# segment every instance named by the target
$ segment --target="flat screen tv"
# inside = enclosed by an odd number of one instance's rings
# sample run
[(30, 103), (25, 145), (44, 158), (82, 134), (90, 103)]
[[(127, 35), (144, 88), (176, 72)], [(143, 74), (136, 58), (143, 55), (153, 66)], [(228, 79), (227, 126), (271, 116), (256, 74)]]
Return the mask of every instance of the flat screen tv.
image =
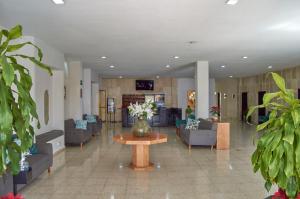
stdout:
[(136, 90), (154, 90), (154, 80), (136, 80)]

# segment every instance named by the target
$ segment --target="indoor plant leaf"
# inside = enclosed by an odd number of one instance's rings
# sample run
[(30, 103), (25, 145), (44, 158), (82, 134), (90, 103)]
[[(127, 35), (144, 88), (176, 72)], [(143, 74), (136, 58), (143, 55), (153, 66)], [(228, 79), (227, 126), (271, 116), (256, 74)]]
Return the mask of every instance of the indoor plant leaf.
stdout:
[[(36, 109), (36, 105), (30, 93), (32, 86), (32, 80), (27, 65), (22, 65), (16, 57), (29, 60), (32, 64), (37, 66), (47, 71), (52, 74), (50, 67), (41, 62), (43, 55), (41, 49), (32, 43), (30, 42), (19, 43), (15, 40), (14, 44), (10, 44), (11, 40), (19, 39), (22, 35), (22, 27), (18, 25), (9, 30), (4, 29), (0, 30), (0, 111), (0, 173), (1, 175), (8, 170), (15, 174), (19, 173), (19, 164), (21, 153), (27, 151), (31, 147), (34, 134), (34, 129), (32, 125), (33, 120), (37, 120), (37, 125), (38, 129), (40, 126)], [(26, 45), (31, 45), (37, 50), (37, 58), (22, 54), (14, 55), (11, 54), (25, 46)], [(14, 133), (20, 141), (20, 146), (11, 140)]]
[(2, 67), (2, 74), (4, 79), (7, 86), (11, 86), (12, 83), (14, 79), (14, 69), (12, 65), (7, 62), (7, 60), (6, 56), (2, 55), (0, 58), (0, 63)]
[(251, 158), (251, 160), (254, 172), (260, 170), (261, 174), (266, 181), (265, 188), (269, 190), (270, 183), (277, 184), (281, 189), (285, 191), (289, 198), (294, 198), (299, 193), (300, 187), (299, 183), (300, 171), (300, 100), (296, 99), (293, 90), (287, 89), (284, 79), (276, 73), (271, 73), (274, 81), (280, 91), (277, 92), (265, 94), (262, 105), (256, 106), (251, 108), (246, 116), (250, 116), (253, 112), (259, 108), (265, 108), (270, 111), (269, 117), (267, 121), (257, 126), (257, 131), (261, 131), (262, 135), (258, 139), (256, 149)]

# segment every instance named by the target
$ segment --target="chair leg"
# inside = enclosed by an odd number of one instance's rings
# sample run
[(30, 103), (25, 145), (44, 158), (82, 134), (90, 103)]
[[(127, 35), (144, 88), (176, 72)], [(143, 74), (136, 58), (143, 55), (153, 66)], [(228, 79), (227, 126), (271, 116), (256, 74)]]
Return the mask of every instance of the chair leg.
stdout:
[(211, 152), (214, 148), (214, 145), (211, 145)]
[(83, 143), (81, 143), (80, 146), (81, 150), (83, 150)]
[(189, 152), (191, 149), (191, 145), (189, 145)]
[(51, 167), (49, 167), (48, 170), (48, 174), (52, 173), (51, 172)]

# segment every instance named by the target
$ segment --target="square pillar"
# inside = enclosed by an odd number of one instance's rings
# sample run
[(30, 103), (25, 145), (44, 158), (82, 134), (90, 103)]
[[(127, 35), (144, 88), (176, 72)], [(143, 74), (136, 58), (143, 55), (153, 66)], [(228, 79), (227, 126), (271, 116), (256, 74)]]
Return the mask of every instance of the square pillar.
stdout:
[(196, 118), (201, 118), (205, 119), (209, 117), (209, 66), (208, 61), (198, 61), (196, 62), (195, 75), (195, 85), (196, 97), (195, 110)]

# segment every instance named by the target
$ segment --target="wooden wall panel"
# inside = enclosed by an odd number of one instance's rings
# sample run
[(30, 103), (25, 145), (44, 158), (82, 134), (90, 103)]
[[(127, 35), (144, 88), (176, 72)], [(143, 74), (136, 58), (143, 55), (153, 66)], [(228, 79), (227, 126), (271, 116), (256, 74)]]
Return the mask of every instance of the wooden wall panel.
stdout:
[[(236, 78), (236, 82), (228, 80), (228, 78), (224, 79), (216, 79), (216, 91), (221, 92), (226, 92), (230, 93), (237, 92), (238, 97), (239, 96), (237, 101), (229, 101), (223, 102), (223, 108), (222, 113), (224, 117), (240, 119), (241, 111), (241, 96), (242, 92), (248, 92), (248, 106), (258, 105), (258, 92), (261, 91), (274, 92), (278, 90), (270, 74), (262, 74), (260, 75), (240, 78)], [(287, 88), (295, 90), (295, 94), (297, 97), (297, 91), (300, 86), (300, 66), (286, 69), (277, 72), (285, 78), (286, 82)], [(252, 117), (252, 122), (257, 122), (257, 112), (255, 112)], [(234, 110), (234, 107), (236, 107), (237, 113), (229, 112)], [(235, 89), (236, 85), (239, 88)], [(238, 104), (232, 104), (236, 102)]]
[(122, 95), (127, 94), (165, 94), (165, 103), (166, 107), (177, 107), (177, 79), (175, 78), (161, 78), (159, 79), (145, 78), (149, 80), (154, 80), (154, 90), (152, 91), (137, 91), (135, 87), (135, 80), (137, 80), (138, 79), (130, 78), (125, 78), (121, 79), (113, 78), (104, 78), (103, 77), (102, 82), (101, 90), (106, 90), (107, 94), (107, 97), (111, 97), (116, 99), (115, 100), (117, 110), (116, 117), (116, 121), (121, 121)]

